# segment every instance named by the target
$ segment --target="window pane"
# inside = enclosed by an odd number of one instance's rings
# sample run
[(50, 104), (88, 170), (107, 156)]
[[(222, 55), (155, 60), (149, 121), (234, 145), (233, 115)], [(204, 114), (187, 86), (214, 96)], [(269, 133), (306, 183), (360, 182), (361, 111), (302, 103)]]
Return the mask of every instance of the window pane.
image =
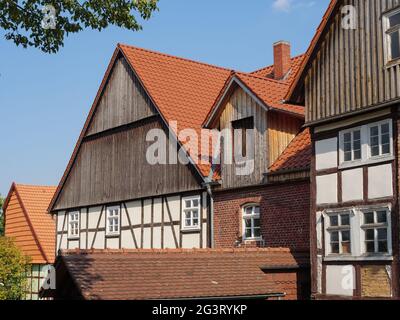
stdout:
[(260, 212), (260, 207), (256, 206), (255, 208), (254, 206), (254, 212), (255, 214), (259, 214)]
[(350, 144), (351, 142), (351, 133), (349, 132), (347, 133), (345, 133), (344, 136), (344, 143), (346, 144)]
[(339, 254), (339, 243), (332, 243), (331, 246), (331, 252), (334, 254)]
[(350, 254), (351, 252), (351, 243), (349, 242), (342, 242), (342, 253), (345, 254)]
[(387, 240), (387, 230), (386, 228), (384, 229), (378, 229), (378, 240)]
[(331, 235), (331, 242), (338, 242), (339, 240), (339, 233), (337, 232), (332, 232)]
[(369, 253), (373, 253), (375, 252), (375, 248), (374, 241), (367, 241), (366, 244), (366, 252)]
[(344, 161), (351, 161), (352, 159), (352, 154), (350, 150), (349, 152), (345, 152), (344, 155)]
[(390, 126), (389, 128), (389, 123), (386, 123), (382, 125), (381, 128), (381, 133), (384, 134), (389, 134), (390, 129), (389, 131)]
[(357, 130), (353, 132), (353, 140), (355, 141), (359, 141), (361, 138), (361, 134), (360, 130)]
[(330, 226), (335, 227), (333, 226), (338, 226), (338, 216), (330, 216)]
[(386, 211), (378, 211), (377, 214), (377, 222), (380, 223), (387, 223), (387, 215)]
[(196, 200), (193, 200), (193, 207), (198, 207), (199, 206), (199, 202), (198, 199), (194, 199)]
[(400, 57), (400, 44), (399, 33), (397, 30), (389, 35), (391, 44), (391, 60), (396, 59)]
[(191, 219), (185, 219), (185, 226), (190, 227), (191, 225)]
[(357, 150), (355, 150), (354, 153), (354, 160), (360, 160), (361, 158), (361, 149)]
[(390, 143), (388, 144), (383, 144), (382, 147), (382, 154), (390, 154)]
[(347, 213), (346, 215), (341, 215), (341, 225), (344, 226), (349, 226), (350, 224), (350, 217)]
[(251, 228), (251, 220), (250, 219), (246, 219), (245, 222), (245, 227), (247, 228)]
[(260, 228), (254, 228), (254, 237), (258, 238), (261, 237), (261, 232)]
[(253, 213), (253, 207), (248, 207), (245, 209), (245, 213), (248, 215), (252, 215)]
[(350, 231), (342, 231), (342, 241), (345, 242), (349, 242), (350, 240)]
[(251, 228), (249, 228), (245, 230), (245, 237), (247, 238), (251, 238), (252, 236)]
[(388, 248), (387, 241), (379, 241), (378, 244), (378, 252), (382, 253), (386, 253), (388, 252)]
[(371, 137), (378, 136), (379, 134), (379, 127), (377, 126), (373, 126), (375, 127), (371, 127), (370, 131), (371, 133)]
[(372, 212), (367, 212), (369, 213), (364, 213), (364, 224), (373, 224), (374, 222), (374, 213)]
[(185, 217), (186, 219), (190, 219), (191, 217), (191, 211), (186, 211), (185, 213)]
[(198, 210), (194, 210), (193, 212), (192, 210), (193, 218), (198, 218), (199, 215)]
[(256, 219), (252, 220), (254, 221), (254, 226), (255, 228), (260, 227), (260, 219)]
[(189, 200), (185, 200), (185, 207), (187, 208), (191, 208), (191, 201)]
[(365, 231), (365, 236), (366, 240), (369, 240), (373, 241), (374, 239), (374, 229), (369, 229)]
[(389, 19), (389, 23), (390, 27), (393, 27), (400, 24), (400, 13), (396, 13), (396, 14), (390, 16)]
[(198, 226), (199, 225), (199, 221), (196, 217), (194, 220), (193, 218), (193, 226)]

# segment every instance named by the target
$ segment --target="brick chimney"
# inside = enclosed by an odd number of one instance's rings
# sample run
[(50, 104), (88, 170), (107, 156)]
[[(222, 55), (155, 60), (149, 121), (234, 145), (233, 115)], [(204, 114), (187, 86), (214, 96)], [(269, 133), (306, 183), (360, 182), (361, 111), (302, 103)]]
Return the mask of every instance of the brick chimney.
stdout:
[(273, 47), (274, 51), (274, 78), (277, 80), (282, 80), (287, 74), (291, 67), (291, 47), (289, 42), (284, 41), (281, 41), (274, 43)]

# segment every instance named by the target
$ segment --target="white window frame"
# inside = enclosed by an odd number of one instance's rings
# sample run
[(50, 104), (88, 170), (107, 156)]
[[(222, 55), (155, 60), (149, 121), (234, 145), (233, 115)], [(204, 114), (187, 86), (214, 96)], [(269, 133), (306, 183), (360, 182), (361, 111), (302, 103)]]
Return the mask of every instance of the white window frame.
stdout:
[[(106, 212), (106, 236), (118, 236), (120, 235), (121, 227), (121, 207), (119, 206), (110, 206), (112, 207), (107, 207)], [(110, 220), (112, 219), (117, 219), (118, 224), (117, 222), (118, 230), (116, 231), (111, 231), (109, 230), (110, 224)], [(117, 210), (117, 211), (118, 214), (115, 216), (111, 216), (111, 212), (112, 213)]]
[[(356, 127), (349, 129), (344, 130), (340, 132), (339, 136), (340, 146), (340, 163), (346, 164), (359, 163), (363, 158), (363, 146), (365, 142), (363, 138), (364, 137), (362, 127), (360, 126), (361, 127)], [(344, 137), (346, 133), (351, 133), (351, 138), (352, 138), (351, 142), (352, 146), (352, 160), (350, 161), (345, 161), (344, 142)], [(360, 131), (360, 138), (361, 158), (356, 160), (354, 160), (354, 151), (353, 136), (355, 131)]]
[[(80, 211), (72, 211), (68, 212), (68, 239), (78, 239), (80, 235)], [(74, 229), (72, 226), (72, 224), (76, 224), (76, 228), (77, 234), (72, 234), (72, 233)], [(77, 217), (77, 219), (73, 219), (71, 218), (75, 218), (76, 215)]]
[[(372, 207), (368, 209), (366, 208), (360, 211), (362, 215), (360, 221), (361, 219), (361, 254), (365, 256), (377, 256), (381, 255), (383, 256), (387, 255), (391, 256), (393, 252), (392, 245), (392, 240), (391, 217), (391, 210), (387, 207)], [(364, 213), (373, 212), (375, 221), (378, 211), (386, 211), (387, 219), (387, 223), (380, 223), (374, 222), (374, 224), (365, 224), (364, 217)], [(387, 240), (388, 252), (385, 253), (377, 252), (378, 239), (377, 234), (377, 229), (382, 229), (387, 228)], [(366, 230), (374, 228), (374, 239), (375, 253), (367, 253), (366, 246), (365, 241), (366, 243)]]
[[(368, 159), (378, 160), (381, 159), (385, 159), (393, 155), (393, 125), (391, 120), (385, 120), (377, 122), (370, 124), (368, 124), (368, 155)], [(382, 154), (382, 143), (381, 126), (385, 124), (389, 124), (389, 128), (390, 152), (389, 154)], [(379, 144), (380, 154), (377, 156), (372, 156), (371, 147), (371, 128), (378, 126), (379, 134)]]
[[(255, 203), (250, 203), (252, 204), (247, 204), (242, 207), (242, 237), (244, 241), (262, 241), (261, 229), (261, 225), (260, 228), (260, 236), (255, 238), (254, 233), (254, 228), (255, 230), (254, 224), (254, 220), (257, 219), (261, 221), (261, 214), (260, 212), (261, 208), (259, 204)], [(246, 237), (246, 226), (245, 221), (250, 219), (251, 223), (251, 230), (252, 236), (250, 237)], [(253, 208), (252, 213), (251, 215), (250, 215), (246, 213), (246, 209), (250, 208), (251, 207)], [(255, 213), (254, 207), (259, 207), (259, 213)]]
[[(325, 246), (325, 256), (352, 256), (355, 251), (355, 242), (357, 237), (353, 234), (354, 226), (354, 220), (353, 218), (355, 214), (353, 209), (340, 209), (338, 210), (333, 210), (325, 211), (323, 217), (324, 215), (324, 224)], [(349, 215), (349, 220), (350, 226), (340, 226), (334, 227), (330, 225), (330, 220), (331, 216), (339, 216), (347, 214)], [(350, 253), (342, 253), (341, 242), (342, 238), (341, 231), (350, 231)], [(339, 253), (333, 253), (331, 249), (331, 232), (339, 232)]]
[[(200, 230), (202, 222), (201, 199), (200, 195), (196, 195), (196, 196), (183, 197), (182, 200), (182, 204), (181, 221), (182, 219), (181, 228), (182, 230), (191, 231), (195, 231)], [(199, 225), (194, 225), (194, 218), (192, 213), (190, 216), (190, 220), (191, 222), (189, 226), (186, 225), (186, 214), (189, 210), (191, 212), (197, 209), (198, 213), (198, 218), (197, 216), (198, 224)], [(196, 207), (197, 206), (186, 207), (186, 201), (190, 201), (192, 205), (194, 201), (198, 200), (198, 206)]]
[[(389, 18), (395, 15), (400, 13), (400, 8), (396, 8), (398, 9), (393, 10), (390, 12), (385, 14), (383, 18), (383, 24), (384, 44), (384, 53), (386, 64), (392, 65), (392, 63), (396, 63), (396, 62), (400, 63), (400, 57), (398, 58), (394, 58), (394, 60), (391, 56), (391, 40), (390, 36), (388, 32), (390, 29), (390, 23)], [(400, 36), (400, 27), (393, 30), (397, 30), (398, 33), (399, 31), (399, 38)]]
[[(324, 241), (324, 261), (392, 261), (393, 259), (392, 237), (391, 220), (391, 204), (381, 204), (383, 205), (369, 206), (363, 206), (347, 208), (333, 209), (329, 209), (322, 212), (322, 215), (324, 219), (323, 227)], [(387, 233), (388, 237), (387, 241), (388, 249), (388, 253), (366, 253), (365, 242), (365, 228), (371, 227), (372, 225), (364, 226), (364, 213), (372, 211), (387, 211)], [(330, 215), (335, 214), (343, 214), (346, 213), (350, 213), (350, 230), (351, 250), (351, 254), (332, 254), (330, 245), (329, 220)]]
[[(339, 132), (339, 169), (351, 168), (355, 166), (371, 164), (377, 163), (394, 159), (393, 132), (393, 120), (391, 118), (379, 121), (348, 129)], [(390, 154), (381, 155), (372, 157), (371, 155), (370, 134), (370, 128), (375, 126), (379, 126), (379, 129), (385, 123), (389, 124), (390, 148)], [(361, 159), (357, 160), (348, 161), (344, 161), (344, 134), (355, 131), (356, 130), (360, 130), (361, 134)], [(381, 142), (381, 135), (379, 138)]]

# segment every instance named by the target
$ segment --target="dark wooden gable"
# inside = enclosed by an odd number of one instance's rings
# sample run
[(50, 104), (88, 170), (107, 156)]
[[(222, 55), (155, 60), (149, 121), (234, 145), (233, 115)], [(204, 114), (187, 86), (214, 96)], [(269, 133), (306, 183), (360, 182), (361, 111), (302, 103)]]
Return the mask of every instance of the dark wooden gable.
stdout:
[(117, 57), (110, 74), (80, 145), (76, 156), (56, 200), (52, 207), (52, 211), (130, 200), (141, 198), (201, 189), (202, 180), (192, 165), (183, 165), (179, 163), (174, 165), (149, 165), (146, 159), (147, 149), (153, 142), (146, 142), (147, 132), (152, 129), (162, 129), (168, 138), (168, 129), (146, 92), (122, 55)]
[[(385, 14), (400, 6), (400, 0), (344, 0), (339, 2), (341, 6), (330, 19), (320, 36), (319, 45), (314, 50), (308, 63), (304, 84), (304, 90), (306, 109), (306, 122), (311, 123), (322, 121), (369, 109), (400, 98), (400, 63), (388, 63), (385, 59), (385, 35), (383, 26)], [(341, 7), (352, 4), (356, 9), (356, 30), (342, 28), (343, 21)]]

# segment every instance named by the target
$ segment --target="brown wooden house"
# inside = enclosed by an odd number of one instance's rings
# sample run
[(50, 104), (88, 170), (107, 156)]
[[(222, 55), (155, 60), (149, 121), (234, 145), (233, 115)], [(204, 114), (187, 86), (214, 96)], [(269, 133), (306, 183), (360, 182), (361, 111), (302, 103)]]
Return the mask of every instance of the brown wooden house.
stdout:
[(311, 245), (312, 267), (312, 294), (318, 298), (399, 298), (399, 224), (398, 185), (398, 108), (400, 100), (399, 70), (400, 66), (400, 2), (396, 0), (333, 0), (330, 4), (311, 44), (299, 72), (288, 93), (286, 100), (306, 105), (306, 125), (311, 132), (312, 146), (311, 179)]

